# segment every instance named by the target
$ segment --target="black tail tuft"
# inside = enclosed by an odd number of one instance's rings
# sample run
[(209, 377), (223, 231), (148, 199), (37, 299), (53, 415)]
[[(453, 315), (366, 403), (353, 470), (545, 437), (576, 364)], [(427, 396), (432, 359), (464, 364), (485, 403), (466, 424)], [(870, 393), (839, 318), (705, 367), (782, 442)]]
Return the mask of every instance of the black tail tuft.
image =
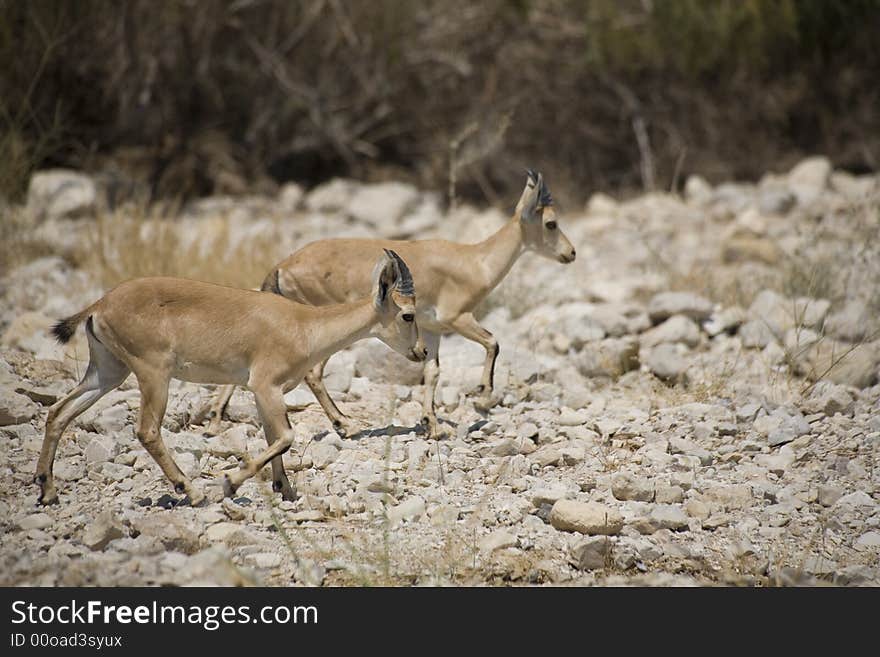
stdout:
[(79, 323), (79, 316), (74, 316), (59, 321), (52, 327), (51, 332), (60, 344), (67, 344), (70, 340), (75, 332), (76, 328)]

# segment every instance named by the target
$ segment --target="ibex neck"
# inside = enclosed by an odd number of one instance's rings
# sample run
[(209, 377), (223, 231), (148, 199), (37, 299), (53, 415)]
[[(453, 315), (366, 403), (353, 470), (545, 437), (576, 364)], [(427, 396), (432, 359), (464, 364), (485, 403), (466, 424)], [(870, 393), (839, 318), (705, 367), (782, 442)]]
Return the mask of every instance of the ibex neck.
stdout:
[(487, 276), (490, 289), (496, 287), (507, 274), (524, 249), (523, 242), (522, 228), (519, 219), (514, 218), (492, 235), (481, 243), (476, 245), (482, 265)]
[(316, 363), (324, 360), (334, 353), (369, 335), (371, 329), (378, 319), (371, 298), (348, 303), (316, 308), (309, 331), (309, 347), (310, 361)]

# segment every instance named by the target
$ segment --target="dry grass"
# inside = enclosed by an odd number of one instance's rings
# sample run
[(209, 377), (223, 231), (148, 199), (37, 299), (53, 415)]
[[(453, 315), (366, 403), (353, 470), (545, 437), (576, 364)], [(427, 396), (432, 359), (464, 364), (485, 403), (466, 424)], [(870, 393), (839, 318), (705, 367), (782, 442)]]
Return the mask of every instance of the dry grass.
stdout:
[(51, 255), (51, 248), (47, 245), (33, 240), (29, 236), (34, 224), (32, 217), (19, 206), (3, 207), (0, 202), (0, 277), (19, 266), (27, 263), (41, 256)]
[(76, 257), (80, 264), (107, 288), (127, 279), (146, 276), (173, 276), (206, 281), (235, 287), (258, 288), (270, 267), (287, 254), (280, 237), (282, 229), (279, 221), (273, 220), (271, 229), (240, 239), (235, 236), (229, 221), (222, 217), (184, 221), (176, 219), (158, 209), (139, 208), (100, 215), (89, 233), (85, 249)]

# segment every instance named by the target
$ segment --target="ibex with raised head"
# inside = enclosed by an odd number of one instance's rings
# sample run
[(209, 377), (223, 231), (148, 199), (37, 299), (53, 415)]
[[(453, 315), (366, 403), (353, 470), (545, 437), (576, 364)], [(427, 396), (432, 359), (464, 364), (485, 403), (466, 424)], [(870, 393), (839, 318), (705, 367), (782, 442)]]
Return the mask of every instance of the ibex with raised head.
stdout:
[[(439, 368), (439, 341), (442, 334), (457, 333), (482, 345), (487, 353), (478, 392), (483, 394), (478, 404), (484, 408), (491, 404), (495, 363), (499, 353), (499, 346), (492, 334), (480, 325), (472, 313), (476, 307), (502, 280), (522, 253), (529, 250), (562, 263), (574, 262), (576, 254), (575, 248), (559, 228), (550, 192), (540, 173), (529, 170), (526, 185), (510, 221), (487, 239), (477, 244), (462, 244), (441, 240), (399, 241), (368, 239), (327, 239), (306, 245), (273, 268), (261, 288), (303, 303), (319, 306), (344, 302), (365, 292), (364, 276), (376, 256), (384, 247), (399, 252), (409, 265), (419, 293), (416, 315), (429, 352), (424, 372), (424, 422), (431, 437), (441, 436), (434, 408), (434, 396)], [(358, 427), (338, 409), (325, 388), (322, 377), (326, 361), (322, 361), (306, 377), (306, 381), (337, 431), (344, 434), (357, 433)], [(231, 386), (218, 393), (207, 415), (212, 418), (205, 432), (214, 435), (219, 431), (222, 413), (233, 391)]]

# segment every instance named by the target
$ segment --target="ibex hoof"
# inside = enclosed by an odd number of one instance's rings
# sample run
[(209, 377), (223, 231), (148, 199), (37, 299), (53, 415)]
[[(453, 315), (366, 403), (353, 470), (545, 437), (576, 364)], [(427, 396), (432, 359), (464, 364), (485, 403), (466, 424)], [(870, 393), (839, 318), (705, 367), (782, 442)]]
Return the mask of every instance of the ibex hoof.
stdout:
[(477, 411), (488, 412), (492, 408), (498, 404), (499, 399), (489, 396), (485, 396), (474, 400), (474, 407)]
[(41, 494), (38, 498), (38, 504), (42, 506), (47, 506), (59, 504), (59, 499), (57, 494), (52, 493), (54, 494), (48, 495)]
[(208, 425), (202, 432), (203, 436), (208, 437), (212, 437), (218, 435), (221, 431), (221, 423), (219, 419), (216, 421), (212, 420)]
[(228, 475), (224, 475), (222, 480), (222, 484), (223, 492), (225, 497), (231, 497), (236, 493), (237, 487), (232, 481)]
[(436, 419), (431, 418), (427, 417), (422, 418), (421, 423), (424, 427), (427, 438), (433, 440), (440, 440), (446, 437), (447, 435), (446, 431), (442, 429)]
[(339, 434), (342, 437), (351, 437), (361, 432), (361, 428), (354, 422), (347, 418), (341, 420), (337, 420), (332, 423), (335, 432)]

